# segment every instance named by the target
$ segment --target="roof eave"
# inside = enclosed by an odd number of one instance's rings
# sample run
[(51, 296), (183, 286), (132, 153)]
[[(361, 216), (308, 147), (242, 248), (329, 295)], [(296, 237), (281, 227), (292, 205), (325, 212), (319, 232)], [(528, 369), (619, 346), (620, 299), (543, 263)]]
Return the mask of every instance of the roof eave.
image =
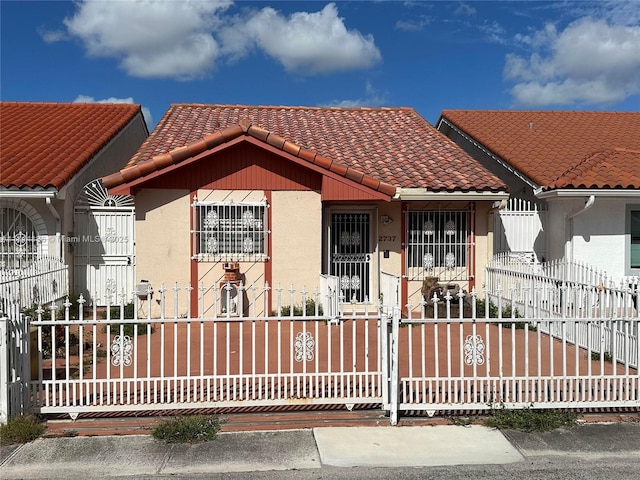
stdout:
[(540, 188), (537, 183), (522, 172), (513, 166), (507, 161), (493, 152), (453, 123), (453, 122), (443, 116), (441, 116), (437, 124), (437, 130), (441, 132), (440, 125), (445, 124), (451, 129), (458, 133), (462, 137), (471, 145), (484, 153), (499, 165), (516, 177), (528, 185), (533, 189)]
[(536, 197), (542, 199), (566, 197), (584, 197), (593, 195), (599, 197), (640, 197), (640, 190), (634, 189), (599, 189), (596, 188), (592, 189), (557, 189), (541, 191), (535, 193)]
[(509, 193), (505, 191), (492, 192), (490, 191), (470, 191), (466, 192), (458, 191), (448, 191), (436, 192), (423, 188), (398, 188), (393, 200), (410, 201), (437, 201), (446, 200), (451, 201), (455, 200), (468, 201), (493, 201), (507, 199), (509, 198)]
[(43, 189), (39, 187), (12, 188), (0, 187), (0, 198), (29, 198), (33, 199), (40, 198), (55, 198), (59, 192), (57, 189)]

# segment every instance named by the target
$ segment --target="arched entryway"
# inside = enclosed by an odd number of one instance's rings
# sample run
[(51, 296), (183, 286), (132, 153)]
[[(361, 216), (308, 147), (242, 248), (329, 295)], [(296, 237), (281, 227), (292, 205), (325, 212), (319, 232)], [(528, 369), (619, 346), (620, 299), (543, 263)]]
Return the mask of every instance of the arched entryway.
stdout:
[(120, 303), (123, 295), (126, 302), (131, 297), (134, 288), (135, 262), (135, 214), (133, 197), (126, 195), (110, 195), (99, 179), (87, 184), (76, 199), (74, 214), (74, 237), (67, 239), (72, 246), (74, 254), (74, 292), (82, 295), (99, 305), (107, 305), (106, 291), (111, 293), (111, 303)]

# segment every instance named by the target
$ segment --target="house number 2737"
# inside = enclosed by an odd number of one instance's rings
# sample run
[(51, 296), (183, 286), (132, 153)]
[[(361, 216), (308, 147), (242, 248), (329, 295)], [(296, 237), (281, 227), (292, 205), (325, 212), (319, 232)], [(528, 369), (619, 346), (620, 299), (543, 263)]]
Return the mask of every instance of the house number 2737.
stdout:
[(396, 236), (394, 235), (381, 235), (378, 237), (378, 241), (381, 242), (395, 242), (396, 240)]

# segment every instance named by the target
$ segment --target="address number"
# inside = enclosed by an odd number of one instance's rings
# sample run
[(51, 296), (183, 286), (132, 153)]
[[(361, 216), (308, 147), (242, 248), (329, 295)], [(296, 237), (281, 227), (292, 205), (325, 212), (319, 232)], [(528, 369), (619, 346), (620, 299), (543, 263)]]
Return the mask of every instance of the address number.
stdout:
[(381, 235), (378, 239), (379, 242), (395, 242), (396, 240), (396, 236)]

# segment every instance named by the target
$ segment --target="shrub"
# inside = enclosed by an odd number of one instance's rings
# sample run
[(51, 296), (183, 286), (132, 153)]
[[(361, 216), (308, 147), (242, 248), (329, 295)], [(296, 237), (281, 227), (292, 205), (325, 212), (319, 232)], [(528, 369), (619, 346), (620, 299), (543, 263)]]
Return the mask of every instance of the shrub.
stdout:
[(575, 426), (577, 422), (577, 413), (570, 411), (542, 410), (534, 410), (529, 408), (521, 409), (507, 409), (503, 407), (499, 409), (493, 409), (490, 416), (485, 422), (486, 426), (502, 429), (509, 429), (518, 430), (524, 432), (541, 432), (548, 431), (567, 426)]
[(166, 419), (152, 429), (152, 435), (155, 439), (164, 441), (168, 443), (191, 443), (211, 441), (215, 439), (223, 423), (217, 416), (200, 416), (177, 416), (170, 419)]
[(599, 361), (602, 357), (604, 361), (608, 362), (612, 362), (613, 358), (611, 354), (607, 351), (606, 350), (602, 356), (599, 352), (592, 352), (591, 355), (591, 360), (595, 361)]
[[(134, 303), (130, 302), (124, 305), (124, 319), (130, 319), (134, 318), (135, 308)], [(112, 305), (109, 311), (111, 320), (120, 318), (120, 313), (121, 305)], [(105, 320), (107, 317), (105, 310), (102, 315)]]
[(12, 418), (4, 425), (0, 425), (0, 445), (7, 445), (28, 443), (38, 438), (44, 432), (45, 428), (37, 419), (37, 418), (31, 415)]
[[(43, 358), (47, 359), (52, 357), (53, 350), (52, 327), (46, 325), (41, 327), (42, 337), (42, 350)], [(65, 332), (66, 326), (61, 325), (53, 327), (53, 334), (55, 337), (55, 344), (56, 356), (64, 355), (66, 348), (66, 337)], [(79, 337), (74, 333), (69, 331), (69, 348), (79, 346)]]
[[(306, 307), (304, 310), (304, 316), (316, 316), (316, 305), (315, 300), (311, 299), (306, 301)], [(293, 316), (303, 316), (303, 305), (294, 305)], [(291, 309), (290, 305), (282, 305), (281, 308), (281, 316), (290, 316)], [(318, 315), (322, 316), (323, 312), (322, 305), (318, 305)], [(277, 310), (270, 313), (273, 316), (277, 316)]]
[[(134, 329), (137, 330), (138, 335), (147, 335), (147, 323), (143, 322), (140, 323), (128, 323), (124, 324), (116, 323), (112, 323), (109, 329), (111, 334), (119, 335), (121, 331), (120, 326), (123, 325), (123, 334), (132, 338), (134, 334)], [(133, 319), (135, 311), (134, 312), (135, 307), (134, 303), (130, 302), (124, 306), (124, 319)], [(121, 318), (120, 310), (121, 306), (117, 305), (115, 306), (111, 306), (109, 311), (111, 320), (117, 320)], [(108, 318), (105, 310), (102, 315), (104, 319)], [(153, 332), (153, 327), (150, 331)]]
[[(522, 318), (524, 317), (517, 308), (512, 311), (512, 304), (508, 304), (502, 307), (502, 319), (508, 319), (512, 318), (512, 312), (513, 314), (513, 318)], [(502, 326), (508, 327), (515, 326), (516, 329), (523, 329), (527, 328), (531, 331), (537, 331), (536, 327), (526, 322), (502, 322)], [(482, 299), (478, 299), (476, 303), (476, 312), (479, 317), (484, 317), (486, 309), (486, 302)], [(489, 318), (498, 318), (498, 307), (493, 302), (489, 301)]]

